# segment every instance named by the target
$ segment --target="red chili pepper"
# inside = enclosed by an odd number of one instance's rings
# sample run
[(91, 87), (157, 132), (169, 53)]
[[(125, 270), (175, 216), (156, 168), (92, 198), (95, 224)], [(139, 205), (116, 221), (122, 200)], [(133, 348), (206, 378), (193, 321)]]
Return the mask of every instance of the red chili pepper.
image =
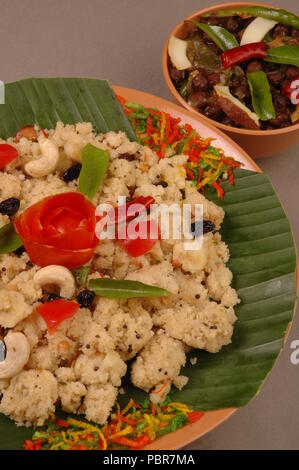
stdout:
[(137, 419), (135, 418), (130, 419), (126, 417), (121, 414), (118, 417), (120, 421), (121, 421), (129, 425), (134, 426), (136, 425), (137, 421)]
[(63, 299), (57, 299), (37, 306), (36, 309), (38, 311), (45, 321), (48, 329), (50, 333), (53, 333), (62, 322), (66, 319), (72, 317), (76, 313), (79, 308), (79, 304), (76, 302)]
[(14, 147), (12, 145), (6, 144), (0, 144), (0, 169), (4, 167), (18, 157), (18, 150)]
[(150, 405), (151, 411), (154, 417), (156, 414), (156, 410), (152, 402), (150, 402)]
[(219, 185), (216, 181), (210, 184), (216, 189), (217, 193), (217, 196), (222, 199), (223, 199), (224, 195), (224, 191), (222, 187), (220, 186), (221, 182), (220, 178), (219, 180), (218, 180), (220, 184)]
[(225, 68), (229, 68), (233, 66), (248, 60), (256, 58), (260, 58), (264, 59), (266, 56), (266, 44), (263, 42), (257, 42), (255, 43), (247, 44), (242, 46), (230, 49), (222, 53), (221, 58), (222, 63)]
[(29, 450), (32, 451), (36, 450), (36, 451), (40, 450), (43, 442), (42, 440), (33, 441), (29, 440), (25, 440), (24, 444), (23, 446), (25, 450)]
[(136, 402), (132, 400), (132, 402), (131, 402), (134, 408), (139, 409), (143, 408), (142, 407), (142, 406), (137, 404)]
[(69, 426), (67, 422), (63, 419), (62, 418), (58, 418), (55, 422), (55, 425), (62, 428), (68, 428)]
[(193, 411), (187, 415), (188, 419), (188, 420), (190, 424), (192, 424), (196, 422), (201, 419), (204, 414), (203, 412), (199, 412)]
[(41, 130), (45, 138), (48, 138), (49, 136), (48, 132), (47, 132), (42, 128)]
[(143, 436), (137, 439), (136, 441), (122, 436), (118, 436), (120, 437), (111, 438), (112, 441), (120, 445), (128, 447), (133, 450), (134, 449), (140, 449), (144, 447), (152, 442), (150, 438), (147, 436)]

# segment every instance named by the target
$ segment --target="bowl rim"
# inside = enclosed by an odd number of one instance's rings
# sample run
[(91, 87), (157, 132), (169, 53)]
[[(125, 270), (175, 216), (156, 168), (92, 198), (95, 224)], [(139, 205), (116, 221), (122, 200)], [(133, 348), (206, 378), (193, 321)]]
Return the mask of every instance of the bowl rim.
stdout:
[(172, 30), (168, 36), (164, 45), (162, 55), (162, 66), (164, 78), (167, 86), (173, 96), (180, 104), (206, 122), (215, 126), (225, 132), (236, 133), (236, 134), (254, 136), (272, 136), (288, 134), (299, 130), (299, 123), (288, 126), (283, 128), (270, 130), (258, 130), (246, 129), (229, 126), (209, 118), (195, 109), (184, 100), (176, 89), (170, 77), (168, 66), (168, 45), (170, 37), (176, 35), (181, 28), (185, 21), (209, 12), (225, 9), (249, 6), (261, 6), (279, 9), (270, 4), (259, 2), (228, 2), (214, 5), (198, 10), (183, 18)]

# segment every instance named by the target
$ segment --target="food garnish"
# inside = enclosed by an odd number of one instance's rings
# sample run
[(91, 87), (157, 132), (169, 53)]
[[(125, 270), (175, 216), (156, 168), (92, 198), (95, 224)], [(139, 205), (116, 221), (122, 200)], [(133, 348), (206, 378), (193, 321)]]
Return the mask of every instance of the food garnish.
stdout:
[(255, 72), (251, 72), (247, 74), (248, 81), (250, 88), (252, 99), (253, 106), (255, 111), (261, 120), (265, 121), (269, 119), (274, 119), (276, 115), (273, 105), (269, 82), (266, 74), (262, 71), (257, 71)]
[(5, 225), (0, 229), (0, 254), (11, 253), (18, 249), (18, 248), (22, 246), (23, 243), (19, 236), (16, 234), (13, 223), (9, 223)]
[(299, 67), (299, 46), (295, 45), (284, 45), (284, 46), (268, 49), (265, 59), (268, 62), (283, 64), (293, 65)]
[(85, 287), (87, 284), (88, 277), (91, 272), (91, 266), (89, 265), (85, 266), (83, 266), (77, 269), (74, 269), (73, 272), (78, 287)]
[[(222, 17), (238, 15), (246, 17), (255, 16), (264, 18), (270, 20), (276, 21), (287, 26), (290, 26), (299, 29), (299, 17), (283, 9), (276, 9), (259, 6), (236, 8), (231, 9), (219, 10), (212, 15)], [(205, 14), (203, 16), (207, 17), (211, 14)]]
[(267, 34), (277, 23), (277, 21), (275, 21), (259, 17), (257, 17), (248, 25), (243, 33), (240, 44), (242, 46), (247, 44), (259, 42), (263, 40)]
[(16, 148), (11, 145), (7, 144), (0, 144), (0, 169), (1, 169), (14, 160), (18, 157), (18, 152)]
[(160, 405), (152, 403), (147, 399), (137, 404), (132, 398), (126, 407), (121, 410), (120, 405), (116, 404), (115, 412), (104, 426), (98, 426), (72, 417), (64, 418), (52, 416), (45, 429), (36, 429), (31, 440), (25, 440), (24, 445), (24, 450), (119, 450), (123, 449), (136, 450), (143, 448), (165, 434), (175, 431), (185, 425), (195, 423), (204, 416), (204, 412), (191, 410), (186, 404), (171, 401), (168, 397)]
[(182, 40), (173, 36), (169, 39), (168, 50), (169, 56), (173, 64), (177, 69), (178, 70), (183, 70), (187, 69), (192, 66), (192, 65), (187, 56), (187, 45), (188, 45), (187, 41)]
[(64, 172), (62, 177), (65, 182), (67, 183), (72, 181), (78, 178), (80, 174), (82, 166), (81, 163), (76, 163), (70, 167)]
[[(159, 239), (159, 228), (158, 223), (152, 220), (142, 220), (136, 223), (136, 227), (137, 235), (131, 238), (130, 235), (127, 231), (127, 235), (125, 239), (120, 239), (119, 242), (132, 257), (136, 257), (141, 256), (145, 254), (151, 250), (155, 245)], [(139, 236), (139, 232), (145, 235), (143, 236)]]
[(138, 140), (142, 145), (146, 145), (157, 152), (159, 158), (171, 157), (181, 153), (188, 156), (188, 161), (185, 168), (186, 174), (186, 178), (203, 193), (207, 187), (211, 187), (215, 189), (219, 197), (222, 198), (224, 193), (221, 186), (223, 179), (227, 178), (231, 185), (234, 181), (233, 174), (233, 169), (241, 166), (241, 163), (230, 157), (226, 157), (222, 150), (212, 145), (212, 138), (203, 139), (191, 125), (187, 124), (182, 124), (180, 118), (173, 118), (169, 113), (161, 112), (155, 109), (146, 108), (141, 105), (127, 101), (123, 97), (118, 97), (136, 133)]
[(84, 265), (92, 258), (95, 248), (98, 243), (95, 233), (96, 220), (94, 207), (81, 193), (75, 192), (70, 192), (48, 197), (26, 209), (21, 215), (14, 220), (14, 224), (16, 231), (20, 237), (31, 260), (40, 266), (45, 266), (53, 264), (53, 260), (59, 264), (71, 269)]
[(169, 292), (162, 288), (156, 286), (145, 284), (141, 282), (128, 280), (123, 280), (104, 278), (100, 278), (98, 279), (91, 279), (88, 286), (91, 291), (95, 292), (96, 295), (103, 297), (112, 298), (127, 299), (131, 298), (156, 297), (164, 297), (169, 295)]
[(37, 141), (37, 137), (38, 137), (36, 129), (31, 125), (27, 125), (29, 126), (25, 126), (22, 128), (16, 133), (14, 141), (17, 142), (19, 142), (21, 138), (25, 138), (25, 139), (33, 141)]
[(226, 69), (239, 64), (245, 61), (258, 58), (266, 59), (266, 46), (264, 42), (257, 42), (255, 43), (248, 44), (241, 46), (237, 47), (233, 49), (228, 50), (222, 53), (221, 58), (222, 63), (224, 68)]
[(48, 330), (50, 334), (54, 333), (58, 326), (65, 320), (74, 316), (79, 308), (79, 304), (77, 302), (64, 299), (56, 299), (51, 301), (37, 306), (36, 309), (46, 322)]
[(19, 199), (14, 197), (9, 197), (11, 198), (6, 199), (0, 203), (0, 214), (11, 216), (15, 215), (16, 213), (19, 209), (20, 205), (20, 201)]
[(85, 289), (80, 292), (77, 297), (77, 301), (79, 304), (81, 308), (90, 308), (95, 298), (95, 293), (92, 291), (88, 289)]
[[(189, 27), (184, 29), (184, 39), (187, 44), (187, 56), (193, 66), (183, 70), (178, 70), (169, 62), (168, 66), (170, 76), (175, 87), (185, 101), (196, 110), (208, 118), (231, 127), (266, 130), (279, 129), (292, 125), (296, 120), (296, 100), (287, 100), (282, 92), (299, 73), (299, 17), (284, 10), (262, 7), (246, 7), (217, 11), (199, 15), (195, 19), (187, 20)], [(238, 100), (251, 112), (256, 111), (260, 119), (258, 126), (242, 112), (241, 117), (236, 103), (232, 104), (227, 100), (224, 105), (215, 92), (215, 86), (227, 86), (232, 96)], [(249, 73), (261, 72), (261, 80), (257, 93), (252, 94), (253, 86)], [(270, 82), (268, 88), (265, 78)], [(195, 26), (191, 29), (189, 23)]]
[(194, 24), (212, 39), (219, 48), (224, 51), (230, 49), (235, 48), (239, 46), (238, 42), (234, 36), (228, 31), (224, 28), (216, 25), (209, 25), (205, 23), (201, 23), (194, 20), (190, 20)]
[(107, 152), (101, 149), (90, 144), (88, 144), (83, 148), (82, 153), (82, 168), (80, 172), (78, 190), (88, 198), (93, 199), (98, 189), (100, 184), (103, 179), (108, 166), (109, 160), (109, 156)]
[(218, 97), (218, 101), (220, 105), (227, 115), (231, 117), (235, 122), (241, 125), (245, 125), (249, 129), (259, 129), (259, 119), (256, 113), (253, 112), (248, 108), (240, 101), (231, 94), (228, 86), (215, 85), (214, 89)]

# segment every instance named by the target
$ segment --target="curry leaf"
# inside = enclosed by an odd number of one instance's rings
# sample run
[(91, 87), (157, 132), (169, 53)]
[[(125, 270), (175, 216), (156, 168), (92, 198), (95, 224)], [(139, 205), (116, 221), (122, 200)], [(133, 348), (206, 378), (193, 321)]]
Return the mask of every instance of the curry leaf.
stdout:
[(79, 287), (83, 287), (86, 286), (88, 277), (91, 272), (91, 266), (89, 265), (87, 266), (83, 266), (77, 269), (73, 270), (73, 273), (76, 280), (76, 282)]
[(122, 298), (153, 297), (162, 297), (170, 295), (166, 290), (152, 285), (148, 285), (137, 281), (126, 280), (122, 280), (110, 279), (105, 278), (103, 279), (92, 279), (89, 283), (89, 289), (93, 291), (97, 295), (104, 297), (111, 298)]
[(295, 45), (287, 45), (279, 47), (268, 49), (266, 58), (265, 59), (266, 61), (276, 63), (292, 65), (299, 67), (299, 46)]
[(83, 149), (82, 154), (82, 168), (80, 173), (79, 180), (78, 190), (90, 199), (93, 199), (103, 179), (108, 166), (109, 161), (109, 157), (108, 153), (104, 150), (94, 146), (88, 143)]
[(255, 111), (258, 115), (261, 120), (264, 121), (275, 118), (275, 114), (270, 87), (266, 74), (262, 71), (247, 73), (247, 77), (251, 93), (253, 106)]
[(213, 40), (216, 45), (223, 51), (234, 48), (239, 46), (238, 42), (236, 39), (229, 31), (222, 27), (207, 24), (198, 22), (195, 20), (191, 20), (194, 24)]
[(24, 244), (22, 241), (16, 233), (14, 227), (13, 223), (8, 223), (0, 229), (0, 254), (10, 253), (14, 251)]

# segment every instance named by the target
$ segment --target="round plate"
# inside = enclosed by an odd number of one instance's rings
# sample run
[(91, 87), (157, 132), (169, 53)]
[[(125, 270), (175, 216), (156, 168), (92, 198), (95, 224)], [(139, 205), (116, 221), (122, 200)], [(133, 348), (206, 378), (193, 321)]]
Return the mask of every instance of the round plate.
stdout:
[[(113, 86), (115, 93), (133, 102), (139, 103), (147, 107), (152, 107), (167, 112), (173, 116), (181, 118), (183, 123), (189, 123), (203, 137), (211, 137), (215, 138), (214, 143), (216, 146), (222, 148), (226, 154), (243, 163), (243, 168), (259, 172), (261, 172), (261, 170), (245, 151), (218, 129), (199, 120), (190, 112), (168, 101), (140, 91), (123, 87)], [(168, 434), (146, 447), (146, 450), (174, 450), (182, 447), (199, 438), (218, 426), (232, 415), (238, 409), (232, 408), (220, 410), (205, 412), (204, 416), (197, 422), (191, 425), (186, 426), (173, 433)]]

